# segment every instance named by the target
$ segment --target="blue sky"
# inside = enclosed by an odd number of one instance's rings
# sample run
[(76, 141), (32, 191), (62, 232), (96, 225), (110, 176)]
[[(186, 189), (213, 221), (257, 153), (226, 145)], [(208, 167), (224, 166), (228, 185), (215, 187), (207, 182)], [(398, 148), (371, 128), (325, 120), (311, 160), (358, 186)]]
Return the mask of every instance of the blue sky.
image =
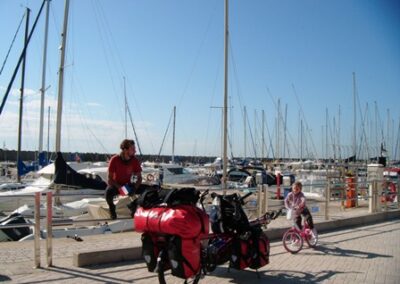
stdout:
[[(400, 1), (339, 0), (335, 1), (277, 1), (259, 0), (247, 1), (231, 0), (229, 4), (230, 36), (228, 83), (230, 152), (235, 156), (301, 157), (344, 157), (352, 154), (353, 116), (353, 71), (356, 79), (357, 107), (357, 145), (373, 156), (382, 141), (392, 157), (400, 154), (396, 148), (400, 116), (399, 98), (400, 90)], [(174, 105), (177, 109), (176, 116), (175, 155), (221, 155), (221, 107), (223, 103), (224, 1), (220, 0), (134, 0), (107, 1), (103, 0), (71, 0), (70, 5), (63, 110), (61, 151), (115, 153), (125, 135), (124, 82), (125, 76), (127, 98), (142, 154), (172, 154), (172, 121), (166, 135)], [(34, 150), (38, 149), (39, 107), (44, 29), (44, 12), (39, 21), (27, 53), (22, 145), (23, 150)], [(52, 0), (51, 4), (47, 67), (46, 72), (48, 91), (46, 97), (45, 150), (49, 136), (49, 150), (54, 152), (59, 50), (63, 18), (64, 0)], [(30, 27), (43, 1), (1, 0), (0, 5), (0, 61), (3, 63), (26, 6), (31, 9)], [(0, 144), (9, 149), (17, 149), (18, 106), (21, 77), (19, 72), (0, 119)], [(22, 25), (0, 78), (0, 96), (2, 100), (22, 48), (24, 30)], [(50, 105), (50, 134), (47, 130), (47, 111)], [(128, 119), (128, 136), (135, 139), (131, 125)], [(285, 133), (283, 123), (285, 116), (287, 128)], [(262, 122), (262, 111), (265, 115), (264, 128)], [(265, 144), (262, 148), (262, 132)]]

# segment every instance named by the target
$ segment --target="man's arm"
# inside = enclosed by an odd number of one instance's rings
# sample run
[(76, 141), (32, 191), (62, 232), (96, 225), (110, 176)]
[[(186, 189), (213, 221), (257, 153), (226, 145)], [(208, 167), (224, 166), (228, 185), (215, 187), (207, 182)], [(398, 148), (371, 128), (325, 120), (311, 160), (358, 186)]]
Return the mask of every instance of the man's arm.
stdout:
[(121, 187), (121, 185), (114, 180), (113, 175), (113, 171), (112, 173), (109, 169), (108, 176), (108, 185), (113, 187), (117, 188), (117, 189)]

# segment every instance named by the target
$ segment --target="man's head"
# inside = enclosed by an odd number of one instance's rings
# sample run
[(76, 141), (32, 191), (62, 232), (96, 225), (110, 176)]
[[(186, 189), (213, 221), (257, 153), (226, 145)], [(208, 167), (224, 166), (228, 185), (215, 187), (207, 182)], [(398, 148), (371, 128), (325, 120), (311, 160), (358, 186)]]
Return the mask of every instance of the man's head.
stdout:
[(292, 190), (294, 194), (297, 194), (302, 191), (302, 183), (299, 181), (295, 181), (297, 182), (294, 182), (292, 186)]
[(121, 142), (120, 147), (122, 156), (123, 155), (125, 159), (129, 159), (129, 158), (134, 156), (136, 151), (135, 150), (135, 144), (134, 140), (129, 139), (125, 139)]
[(132, 146), (135, 146), (135, 144), (134, 140), (129, 139), (125, 139), (121, 142), (120, 147), (121, 150), (128, 149)]

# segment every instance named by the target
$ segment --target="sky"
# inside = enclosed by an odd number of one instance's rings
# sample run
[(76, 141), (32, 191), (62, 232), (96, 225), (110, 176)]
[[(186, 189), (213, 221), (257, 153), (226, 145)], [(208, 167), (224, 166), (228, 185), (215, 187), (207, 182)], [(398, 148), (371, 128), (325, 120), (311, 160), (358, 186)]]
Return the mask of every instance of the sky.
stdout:
[[(400, 0), (337, 0), (333, 1), (255, 0), (250, 1), (230, 0), (229, 5), (228, 94), (228, 116), (229, 156), (282, 158), (345, 157), (354, 154), (354, 141), (359, 153), (377, 156), (382, 142), (390, 157), (399, 159), (400, 87)], [(224, 0), (70, 0), (64, 78), (61, 136), (61, 152), (118, 153), (120, 142), (127, 136), (137, 141), (139, 154), (221, 156), (224, 88)], [(38, 21), (27, 50), (23, 105), (21, 150), (37, 151), (39, 146), (40, 91), (42, 79), (45, 9)], [(42, 0), (0, 0), (0, 61), (3, 67), (0, 76), (0, 98), (2, 102), (23, 47), (25, 19), (16, 33), (27, 6), (30, 10), (30, 30), (42, 4)], [(61, 36), (65, 4), (63, 0), (52, 0), (50, 5), (46, 73), (44, 150), (55, 151), (56, 123)], [(0, 144), (2, 148), (17, 149), (20, 93), (22, 73), (19, 69), (0, 118)], [(125, 112), (125, 95), (129, 111)]]

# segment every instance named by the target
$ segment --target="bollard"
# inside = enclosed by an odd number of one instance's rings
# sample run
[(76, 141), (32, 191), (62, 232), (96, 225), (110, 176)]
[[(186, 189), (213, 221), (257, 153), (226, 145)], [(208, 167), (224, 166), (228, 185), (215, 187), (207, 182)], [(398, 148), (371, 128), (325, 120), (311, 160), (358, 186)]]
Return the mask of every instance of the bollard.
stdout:
[(368, 205), (369, 203), (369, 208), (368, 212), (370, 213), (374, 213), (375, 211), (375, 197), (374, 192), (375, 182), (373, 181), (371, 182), (370, 182), (368, 186), (369, 192), (369, 200)]
[(35, 221), (34, 230), (34, 268), (39, 268), (41, 267), (40, 258), (40, 199), (41, 193), (36, 191), (35, 195), (34, 216)]
[(265, 214), (267, 212), (268, 208), (268, 196), (269, 198), (268, 191), (268, 185), (264, 184), (266, 185), (262, 185), (263, 191), (263, 193), (262, 214)]
[(262, 185), (257, 185), (257, 216), (260, 217), (261, 217), (261, 201), (262, 189)]
[(47, 266), (50, 267), (52, 266), (52, 217), (52, 198), (53, 196), (52, 191), (48, 191), (46, 196), (47, 200), (47, 220), (46, 224), (47, 234), (46, 242), (47, 260)]
[(397, 206), (399, 210), (400, 208), (400, 173), (398, 173), (397, 176), (397, 190), (396, 188), (397, 194)]
[(356, 178), (348, 176), (350, 177), (346, 177), (346, 208), (350, 208), (355, 207), (355, 197), (356, 199), (355, 190), (355, 179)]
[(276, 199), (279, 200), (280, 200), (281, 192), (280, 188), (281, 182), (281, 175), (279, 172), (276, 176)]
[(329, 208), (330, 192), (330, 178), (328, 178), (327, 183), (326, 190), (325, 207), (325, 211), (324, 209), (325, 213), (324, 215), (325, 220), (329, 220)]
[(354, 182), (355, 198), (355, 207), (357, 208), (359, 207), (358, 194), (359, 193), (358, 189), (359, 185), (358, 184), (359, 180), (358, 175), (358, 169), (356, 166), (355, 173), (356, 173), (354, 177)]

